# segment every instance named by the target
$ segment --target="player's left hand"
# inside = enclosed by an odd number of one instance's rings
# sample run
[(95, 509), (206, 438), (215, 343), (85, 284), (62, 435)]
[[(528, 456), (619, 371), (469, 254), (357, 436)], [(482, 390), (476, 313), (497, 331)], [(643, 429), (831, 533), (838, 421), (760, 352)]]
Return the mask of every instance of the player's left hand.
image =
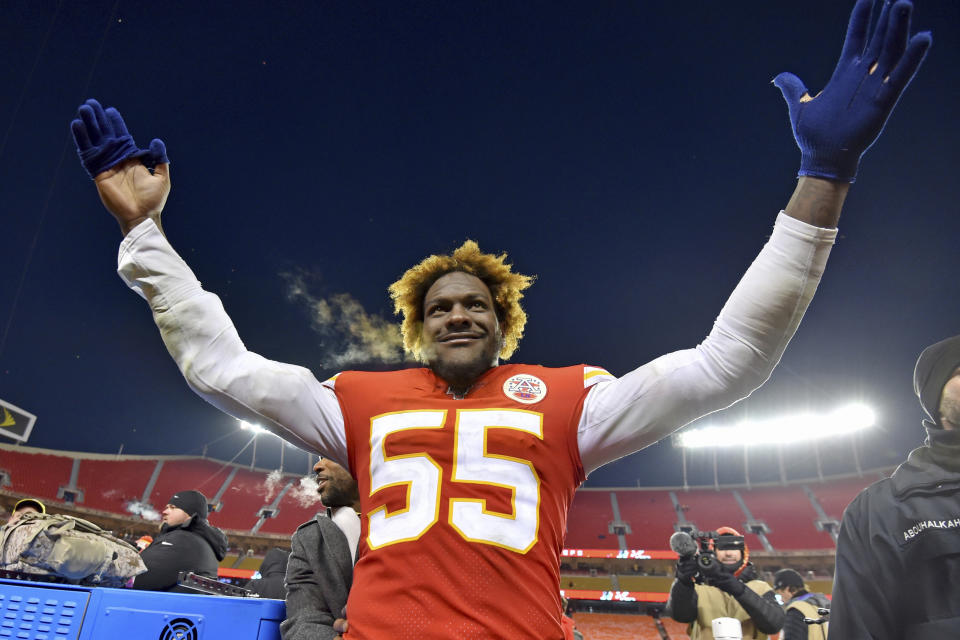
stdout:
[(885, 1), (874, 31), (868, 43), (868, 31), (873, 0), (858, 0), (852, 12), (842, 53), (833, 75), (821, 93), (811, 99), (803, 82), (792, 73), (781, 73), (772, 81), (781, 91), (787, 103), (793, 133), (802, 154), (799, 174), (848, 182), (854, 182), (861, 156), (876, 140), (905, 88), (914, 76), (932, 42), (930, 32), (921, 32), (909, 37), (911, 15), (913, 7), (911, 0)]

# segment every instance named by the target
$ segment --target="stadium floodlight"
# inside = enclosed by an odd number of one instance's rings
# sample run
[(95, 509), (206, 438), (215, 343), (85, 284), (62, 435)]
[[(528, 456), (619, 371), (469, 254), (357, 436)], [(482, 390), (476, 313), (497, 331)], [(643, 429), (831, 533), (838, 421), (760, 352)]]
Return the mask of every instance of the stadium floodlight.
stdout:
[(259, 425), (247, 422), (243, 420), (239, 420), (240, 426), (242, 430), (252, 431), (256, 435), (263, 433), (267, 433), (267, 430)]
[(677, 445), (688, 448), (735, 447), (781, 444), (792, 444), (852, 433), (873, 426), (877, 420), (874, 411), (863, 404), (850, 404), (824, 414), (808, 413), (782, 416), (764, 420), (745, 420), (731, 426), (717, 426), (711, 425), (683, 432), (677, 436)]

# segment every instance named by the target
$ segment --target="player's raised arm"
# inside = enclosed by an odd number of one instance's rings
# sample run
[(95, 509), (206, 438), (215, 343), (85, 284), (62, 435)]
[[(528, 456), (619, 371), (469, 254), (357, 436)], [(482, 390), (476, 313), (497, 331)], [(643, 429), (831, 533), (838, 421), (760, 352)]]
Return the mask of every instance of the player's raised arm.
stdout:
[(71, 129), (82, 164), (96, 184), (101, 199), (108, 210), (117, 220), (124, 235), (143, 221), (151, 218), (160, 229), (160, 215), (170, 190), (169, 162), (164, 143), (159, 139), (152, 140), (148, 149), (142, 150), (137, 148), (119, 112), (114, 107), (104, 109), (98, 101), (90, 99), (78, 108), (77, 118), (71, 122)]
[(205, 291), (187, 264), (176, 253), (160, 229), (160, 215), (170, 190), (169, 168), (164, 143), (156, 138), (145, 151), (137, 148), (120, 114), (113, 108), (104, 109), (96, 100), (89, 100), (78, 109), (78, 117), (70, 123), (82, 165), (95, 182), (104, 205), (118, 221), (125, 236), (118, 255), (118, 273), (127, 285), (148, 301), (165, 345), (192, 389), (210, 403), (232, 416), (259, 424), (305, 450), (319, 453), (349, 468), (342, 418), (333, 390), (320, 384), (309, 370), (299, 366), (269, 360), (246, 349), (217, 295)]
[(884, 2), (873, 35), (868, 35), (873, 0), (859, 0), (853, 10), (839, 61), (828, 83), (820, 93), (811, 97), (804, 83), (792, 73), (781, 73), (772, 81), (781, 91), (787, 104), (793, 134), (801, 151), (800, 181), (784, 212), (789, 216), (820, 227), (835, 228), (848, 187), (855, 179), (861, 158), (877, 139), (897, 102), (922, 62), (932, 41), (929, 31), (909, 36), (912, 7), (911, 1)]
[(852, 13), (840, 60), (826, 88), (812, 99), (800, 79), (789, 73), (780, 74), (773, 82), (784, 94), (794, 135), (802, 154), (798, 185), (765, 246), (729, 298), (706, 339), (695, 348), (667, 354), (613, 381), (598, 383), (586, 399), (577, 435), (582, 461), (587, 471), (651, 444), (693, 420), (727, 406), (750, 394), (768, 379), (794, 333), (818, 285), (836, 234), (836, 224), (850, 184), (854, 181), (862, 154), (876, 141), (898, 99), (920, 65), (933, 39), (926, 31), (909, 37), (912, 2), (905, 0), (884, 4), (872, 36), (868, 37), (872, 0), (858, 0)]

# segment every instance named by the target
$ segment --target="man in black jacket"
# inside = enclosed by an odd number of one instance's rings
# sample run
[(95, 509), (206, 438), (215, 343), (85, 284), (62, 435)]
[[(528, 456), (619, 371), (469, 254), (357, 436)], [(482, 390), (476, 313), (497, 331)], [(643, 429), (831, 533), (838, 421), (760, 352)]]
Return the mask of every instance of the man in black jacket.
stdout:
[(282, 600), (286, 598), (285, 578), (290, 551), (276, 546), (267, 552), (261, 564), (259, 571), (261, 577), (251, 580), (246, 584), (246, 588), (262, 597)]
[(785, 618), (780, 640), (826, 640), (828, 627), (826, 623), (808, 625), (804, 619), (818, 620), (822, 618), (817, 610), (830, 608), (830, 600), (823, 594), (808, 591), (801, 575), (793, 569), (785, 568), (775, 573), (773, 588), (784, 604)]
[(960, 581), (960, 336), (955, 336), (926, 348), (917, 360), (913, 386), (927, 417), (924, 423), (928, 435), (925, 445), (914, 450), (893, 475), (864, 489), (844, 511), (838, 544), (829, 636), (846, 639), (960, 638), (960, 600), (953, 596)]
[(760, 578), (749, 558), (749, 550), (742, 535), (731, 527), (721, 527), (713, 541), (713, 557), (701, 559), (700, 555), (681, 556), (677, 563), (676, 572), (666, 607), (666, 614), (677, 621), (690, 623), (687, 632), (691, 640), (713, 640), (712, 620), (724, 617), (740, 620), (744, 639), (764, 640), (781, 629), (784, 621), (784, 612), (776, 600), (771, 586)]
[(135, 579), (133, 589), (177, 591), (177, 574), (182, 571), (191, 571), (199, 575), (216, 579), (218, 563), (226, 555), (227, 539), (223, 532), (207, 523), (208, 502), (202, 493), (190, 490), (178, 492), (171, 497), (162, 513), (163, 521), (160, 532), (140, 555), (149, 570)]

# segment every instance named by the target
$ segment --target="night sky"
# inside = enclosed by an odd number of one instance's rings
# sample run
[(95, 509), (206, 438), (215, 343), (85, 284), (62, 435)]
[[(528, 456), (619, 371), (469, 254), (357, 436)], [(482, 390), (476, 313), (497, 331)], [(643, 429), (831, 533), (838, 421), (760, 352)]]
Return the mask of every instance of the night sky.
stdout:
[[(231, 460), (249, 439), (232, 420), (191, 393), (162, 345), (145, 303), (115, 276), (119, 230), (77, 160), (67, 123), (88, 96), (119, 109), (140, 146), (163, 137), (172, 162), (173, 189), (163, 217), (166, 234), (209, 290), (219, 293), (248, 347), (268, 357), (307, 366), (321, 379), (345, 367), (394, 367), (397, 363), (360, 364), (371, 347), (349, 333), (351, 326), (394, 322), (386, 288), (412, 263), (472, 238), (486, 251), (507, 252), (518, 271), (539, 276), (525, 299), (530, 321), (514, 361), (554, 365), (588, 362), (621, 374), (665, 352), (693, 346), (705, 337), (728, 294), (760, 248), (793, 189), (800, 158), (774, 76), (792, 70), (815, 92), (825, 84), (839, 54), (852, 2), (665, 2), (69, 2), (6, 0), (0, 26), (0, 398), (39, 416), (28, 445), (78, 451), (168, 454), (208, 454)], [(856, 398), (871, 403), (880, 417), (877, 429), (857, 437), (827, 441), (819, 448), (825, 474), (854, 470), (854, 450), (865, 468), (894, 464), (922, 440), (919, 407), (912, 393), (912, 365), (923, 346), (960, 331), (958, 239), (960, 235), (960, 4), (954, 0), (917, 0), (913, 28), (933, 30), (934, 46), (876, 145), (866, 154), (840, 223), (840, 237), (817, 295), (774, 377), (748, 400), (710, 418), (713, 424), (798, 410), (827, 410)], [(669, 440), (594, 473), (592, 485), (680, 484), (680, 456)], [(815, 449), (805, 446), (782, 450), (789, 477), (810, 475)], [(775, 478), (778, 450), (750, 452), (752, 479)], [(743, 453), (721, 455), (720, 482), (743, 480)], [(257, 467), (279, 465), (279, 441), (266, 435), (258, 444)], [(713, 482), (711, 456), (690, 457), (691, 482)], [(290, 446), (284, 468), (305, 471), (308, 458)], [(235, 459), (249, 464), (250, 447)]]

